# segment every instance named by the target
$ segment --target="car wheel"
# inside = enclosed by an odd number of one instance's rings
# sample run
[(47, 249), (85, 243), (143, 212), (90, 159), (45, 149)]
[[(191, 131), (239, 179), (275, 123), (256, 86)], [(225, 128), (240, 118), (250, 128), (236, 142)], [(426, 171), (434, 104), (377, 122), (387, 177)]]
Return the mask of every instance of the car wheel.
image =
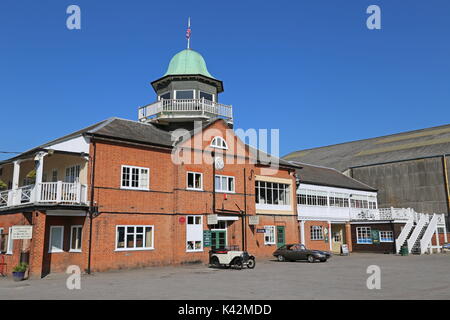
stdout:
[(247, 265), (248, 268), (251, 269), (255, 268), (256, 263), (254, 258), (249, 258)]
[(310, 263), (314, 263), (315, 261), (315, 260), (314, 256), (310, 255), (307, 257), (307, 261)]
[(220, 264), (218, 257), (214, 256), (213, 256), (210, 261), (211, 266), (217, 268), (221, 265)]
[(241, 270), (243, 267), (243, 262), (241, 258), (238, 257), (234, 259), (231, 264), (233, 267), (239, 270)]
[(278, 255), (277, 258), (279, 262), (284, 262), (285, 260), (284, 256), (280, 255)]

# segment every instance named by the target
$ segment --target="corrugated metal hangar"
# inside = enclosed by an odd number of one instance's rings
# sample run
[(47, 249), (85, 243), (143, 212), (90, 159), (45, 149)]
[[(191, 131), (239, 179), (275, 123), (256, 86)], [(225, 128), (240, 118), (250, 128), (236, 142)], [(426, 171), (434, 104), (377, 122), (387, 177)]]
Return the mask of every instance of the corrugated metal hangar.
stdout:
[(378, 190), (378, 197), (379, 207), (409, 207), (424, 213), (447, 213), (448, 218), (450, 202), (448, 181), (450, 162), (448, 158), (450, 154), (450, 125), (440, 126), (374, 138), (293, 152), (283, 158), (289, 161), (295, 161), (334, 168)]

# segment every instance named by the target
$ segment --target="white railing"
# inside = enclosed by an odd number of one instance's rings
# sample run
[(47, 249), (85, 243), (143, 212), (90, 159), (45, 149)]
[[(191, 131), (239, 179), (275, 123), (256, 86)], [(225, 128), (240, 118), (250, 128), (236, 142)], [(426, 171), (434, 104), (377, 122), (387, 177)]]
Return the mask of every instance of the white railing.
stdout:
[(87, 204), (87, 186), (77, 182), (73, 183), (59, 181), (57, 182), (46, 182), (35, 185), (30, 185), (21, 187), (15, 190), (9, 190), (0, 192), (0, 208), (27, 204), (28, 203), (37, 203), (80, 204)]
[(407, 239), (414, 225), (414, 218), (412, 215), (405, 225), (395, 242), (396, 246), (396, 253), (399, 253), (401, 248)]
[(419, 214), (418, 217), (418, 221), (409, 239), (407, 240), (408, 248), (409, 253), (411, 253), (414, 245), (416, 242), (422, 230), (429, 221), (429, 216), (426, 214)]
[(434, 214), (431, 219), (429, 223), (425, 232), (420, 240), (420, 248), (421, 254), (424, 254), (429, 247), (430, 246), (433, 235), (434, 234), (436, 233), (439, 219), (439, 215), (435, 214)]
[(412, 218), (414, 218), (414, 210), (407, 208), (394, 208), (393, 207), (389, 208), (369, 209), (363, 208), (351, 208), (351, 220), (393, 220), (397, 221), (401, 220), (403, 221), (407, 221)]
[(162, 99), (152, 104), (139, 108), (138, 117), (140, 121), (153, 118), (170, 118), (176, 116), (197, 116), (201, 115), (208, 116), (215, 116), (224, 118), (227, 120), (232, 121), (233, 117), (232, 110), (232, 106), (228, 105), (225, 105), (202, 98), (203, 99)]

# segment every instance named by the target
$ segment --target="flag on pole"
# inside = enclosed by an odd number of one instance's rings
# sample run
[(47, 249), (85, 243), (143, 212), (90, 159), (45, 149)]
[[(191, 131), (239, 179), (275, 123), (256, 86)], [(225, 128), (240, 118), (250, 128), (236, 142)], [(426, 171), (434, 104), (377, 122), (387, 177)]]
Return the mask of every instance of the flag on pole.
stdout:
[(190, 16), (188, 19), (188, 27), (186, 31), (186, 37), (188, 44), (187, 42), (187, 47), (189, 50), (190, 46), (190, 39), (191, 35), (190, 20)]

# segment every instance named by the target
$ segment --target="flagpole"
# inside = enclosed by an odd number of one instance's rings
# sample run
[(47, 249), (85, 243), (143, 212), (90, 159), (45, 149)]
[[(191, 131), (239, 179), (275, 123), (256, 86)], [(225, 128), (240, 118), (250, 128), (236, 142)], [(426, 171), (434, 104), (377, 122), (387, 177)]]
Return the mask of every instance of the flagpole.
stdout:
[[(190, 34), (187, 40), (187, 49), (190, 49)], [(188, 19), (188, 29), (190, 29), (190, 16)]]

